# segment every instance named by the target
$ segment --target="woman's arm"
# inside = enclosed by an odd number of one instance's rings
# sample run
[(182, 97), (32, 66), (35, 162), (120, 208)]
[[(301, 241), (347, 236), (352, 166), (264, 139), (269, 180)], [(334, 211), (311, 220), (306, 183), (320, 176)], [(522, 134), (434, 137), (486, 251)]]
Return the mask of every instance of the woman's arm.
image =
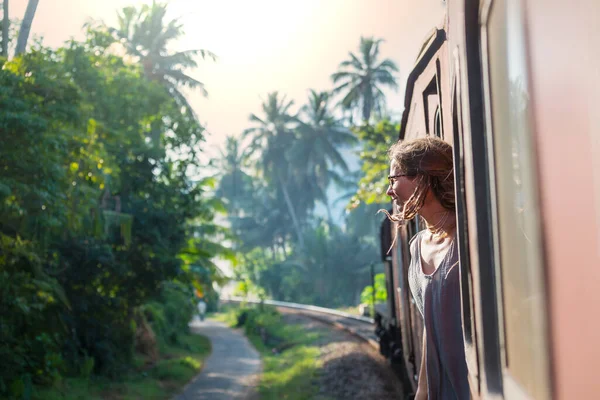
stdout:
[(420, 370), (418, 380), (418, 385), (415, 397), (415, 400), (428, 400), (428, 389), (426, 369), (426, 330), (424, 327), (423, 332), (422, 355), (420, 366)]

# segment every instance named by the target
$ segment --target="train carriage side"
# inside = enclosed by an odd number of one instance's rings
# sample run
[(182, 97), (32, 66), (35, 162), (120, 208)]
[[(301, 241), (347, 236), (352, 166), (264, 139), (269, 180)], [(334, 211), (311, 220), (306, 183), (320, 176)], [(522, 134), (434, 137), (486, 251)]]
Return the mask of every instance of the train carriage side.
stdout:
[(448, 0), (448, 35), (449, 75), (454, 82), (455, 158), (461, 259), (464, 331), (473, 397), (490, 398), (535, 399), (598, 398), (600, 384), (593, 376), (600, 349), (595, 343), (600, 322), (573, 306), (576, 302), (593, 307), (600, 305), (600, 231), (598, 193), (598, 160), (600, 156), (598, 125), (592, 124), (593, 107), (598, 104), (600, 51), (587, 38), (599, 38), (600, 3), (582, 0), (570, 5), (552, 0)]
[[(452, 121), (449, 103), (451, 98), (449, 83), (447, 76), (446, 34), (444, 29), (435, 29), (425, 42), (408, 79), (405, 96), (405, 109), (401, 123), (400, 139), (406, 139), (429, 135), (435, 135), (453, 143)], [(408, 284), (408, 266), (410, 262), (409, 241), (420, 230), (419, 221), (415, 220), (401, 226), (384, 222), (381, 228), (393, 231), (390, 235), (399, 235), (391, 254), (387, 276), (389, 289), (388, 296), (393, 303), (394, 316), (392, 322), (394, 328), (389, 329), (393, 344), (393, 354), (397, 357), (391, 360), (402, 364), (410, 386), (406, 392), (415, 392), (420, 364), (423, 326), (422, 318), (412, 298)]]
[[(594, 0), (579, 0), (569, 5), (557, 0), (447, 0), (445, 29), (438, 29), (426, 43), (408, 80), (400, 140), (434, 134), (453, 144), (454, 152), (463, 324), (470, 385), (473, 398), (548, 399), (599, 398), (600, 386), (596, 373), (600, 350), (597, 341), (600, 324), (594, 313), (600, 306), (600, 121), (596, 110), (600, 100), (600, 3)], [(397, 229), (399, 237), (387, 269), (396, 327), (396, 339), (414, 391), (420, 362), (421, 318), (413, 304), (407, 283), (408, 241), (419, 229), (417, 220)]]

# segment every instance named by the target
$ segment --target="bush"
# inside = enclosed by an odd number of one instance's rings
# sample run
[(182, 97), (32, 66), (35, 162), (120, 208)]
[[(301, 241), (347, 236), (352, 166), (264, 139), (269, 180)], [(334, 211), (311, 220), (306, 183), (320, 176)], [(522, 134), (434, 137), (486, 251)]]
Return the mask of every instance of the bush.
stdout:
[(178, 344), (180, 341), (180, 337), (189, 331), (188, 325), (196, 311), (196, 306), (192, 300), (193, 294), (191, 289), (179, 283), (168, 282), (163, 285), (160, 294), (157, 299), (144, 305), (142, 308), (146, 317), (158, 339), (160, 343), (173, 344)]
[(152, 374), (155, 378), (162, 380), (171, 379), (181, 379), (182, 376), (188, 376), (188, 370), (197, 371), (202, 367), (200, 362), (191, 357), (185, 357), (181, 358), (160, 361), (157, 366), (153, 369)]
[(101, 375), (115, 377), (124, 373), (129, 367), (133, 359), (135, 330), (132, 295), (119, 285), (122, 281), (122, 277), (127, 274), (127, 268), (116, 260), (111, 246), (93, 238), (66, 239), (58, 246), (61, 262), (65, 267), (59, 278), (71, 303), (70, 309), (64, 309), (62, 318), (70, 334), (65, 342), (64, 353), (70, 364), (72, 375), (77, 375), (88, 357), (94, 358), (94, 372)]
[[(383, 303), (387, 300), (386, 279), (384, 273), (380, 273), (375, 275), (375, 303)], [(373, 289), (372, 284), (364, 288), (361, 294), (361, 302), (373, 306)]]
[(282, 338), (286, 336), (285, 331), (285, 326), (281, 320), (281, 316), (274, 307), (268, 307), (261, 305), (257, 307), (241, 307), (236, 314), (238, 327), (244, 327), (245, 333), (249, 336), (254, 336), (259, 337), (262, 343), (267, 346), (274, 347), (282, 345), (284, 341)]
[(42, 264), (37, 252), (31, 243), (11, 238), (0, 234), (0, 360), (0, 394), (10, 393), (16, 397), (21, 397), (30, 390), (32, 384), (51, 384), (59, 378), (64, 368), (60, 345), (65, 332), (60, 325), (59, 310), (67, 304), (62, 289), (56, 280), (46, 275), (42, 269)]

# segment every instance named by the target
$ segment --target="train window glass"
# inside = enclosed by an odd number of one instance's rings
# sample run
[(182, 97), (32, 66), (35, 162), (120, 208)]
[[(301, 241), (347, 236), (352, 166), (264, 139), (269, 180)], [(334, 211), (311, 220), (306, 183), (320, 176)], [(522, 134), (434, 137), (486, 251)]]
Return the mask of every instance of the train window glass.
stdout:
[(531, 131), (530, 100), (526, 71), (526, 58), (520, 0), (494, 0), (487, 22), (487, 46), (488, 62), (488, 88), (487, 107), (491, 122), (492, 147), (494, 162), (492, 177), (495, 184), (495, 233), (497, 245), (496, 258), (500, 267), (499, 293), (503, 310), (500, 314), (504, 324), (504, 389), (506, 397), (549, 398), (549, 392), (544, 283), (540, 228), (534, 154)]
[(439, 106), (440, 103), (438, 93), (437, 83), (437, 79), (435, 74), (423, 91), (422, 95), (423, 99), (423, 112), (425, 125), (427, 134), (431, 134), (433, 131), (433, 123), (435, 111)]
[(442, 136), (442, 128), (441, 113), (441, 109), (438, 107), (436, 110), (434, 120), (434, 135), (441, 138)]

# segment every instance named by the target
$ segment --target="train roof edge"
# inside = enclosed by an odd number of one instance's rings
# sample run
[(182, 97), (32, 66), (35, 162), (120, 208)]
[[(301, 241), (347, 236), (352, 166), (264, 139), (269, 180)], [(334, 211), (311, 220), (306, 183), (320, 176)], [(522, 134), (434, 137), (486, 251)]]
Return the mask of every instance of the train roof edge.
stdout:
[(444, 29), (435, 29), (424, 43), (418, 56), (414, 67), (407, 79), (404, 101), (404, 109), (401, 121), (398, 140), (403, 140), (405, 136), (406, 125), (408, 120), (415, 82), (441, 47), (446, 40), (446, 33)]

